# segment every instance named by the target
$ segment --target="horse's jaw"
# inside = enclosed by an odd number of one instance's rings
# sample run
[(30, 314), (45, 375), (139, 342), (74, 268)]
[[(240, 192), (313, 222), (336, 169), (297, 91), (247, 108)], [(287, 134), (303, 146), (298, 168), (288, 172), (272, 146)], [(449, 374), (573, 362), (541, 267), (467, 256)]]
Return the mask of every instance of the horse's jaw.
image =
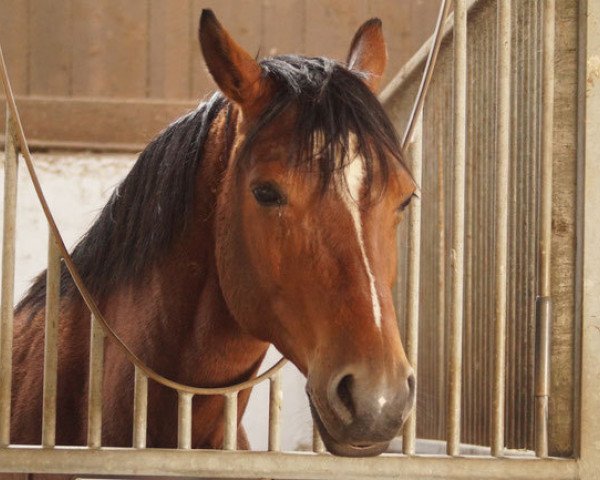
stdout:
[(350, 443), (344, 443), (337, 440), (330, 434), (320, 417), (309, 395), (309, 403), (312, 416), (325, 446), (329, 452), (337, 456), (350, 457), (371, 457), (376, 456), (386, 451), (390, 442), (385, 442), (375, 443), (368, 445), (354, 445)]

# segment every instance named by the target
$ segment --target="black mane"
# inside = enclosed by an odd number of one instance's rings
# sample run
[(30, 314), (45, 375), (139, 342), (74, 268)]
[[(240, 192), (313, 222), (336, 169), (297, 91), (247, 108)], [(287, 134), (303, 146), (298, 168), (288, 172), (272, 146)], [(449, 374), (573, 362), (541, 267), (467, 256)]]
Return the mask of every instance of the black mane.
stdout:
[[(230, 103), (219, 93), (215, 93), (209, 100), (165, 129), (142, 152), (129, 174), (115, 190), (97, 219), (72, 252), (72, 257), (89, 289), (97, 297), (108, 294), (123, 282), (141, 278), (146, 269), (168, 250), (174, 238), (181, 233), (190, 217), (195, 193), (196, 176), (208, 132), (216, 117)], [(278, 84), (278, 93), (258, 120), (240, 154), (248, 154), (259, 131), (290, 106), (297, 108), (295, 152), (290, 155), (290, 161), (298, 164), (302, 162), (317, 166), (323, 187), (327, 185), (336, 169), (341, 168), (348, 159), (350, 133), (355, 135), (358, 151), (364, 158), (369, 186), (373, 176), (373, 166), (377, 161), (383, 175), (387, 175), (389, 156), (403, 162), (396, 132), (379, 102), (362, 81), (360, 75), (329, 59), (294, 56), (279, 56), (261, 61), (264, 73)], [(46, 281), (44, 272), (37, 277), (29, 291), (17, 307), (17, 312), (25, 307), (35, 310), (44, 306)], [(61, 295), (77, 294), (73, 283), (63, 263), (61, 279)]]

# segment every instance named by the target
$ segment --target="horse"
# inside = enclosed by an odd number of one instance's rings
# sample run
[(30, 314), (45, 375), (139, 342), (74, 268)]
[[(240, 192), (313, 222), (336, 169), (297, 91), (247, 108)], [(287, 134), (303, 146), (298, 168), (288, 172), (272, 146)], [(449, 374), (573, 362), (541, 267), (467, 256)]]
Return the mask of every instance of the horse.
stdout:
[[(127, 345), (154, 370), (178, 382), (208, 387), (226, 386), (254, 377), (271, 343), (303, 373), (313, 419), (329, 452), (344, 456), (365, 456), (381, 454), (399, 432), (415, 401), (415, 378), (401, 341), (391, 294), (396, 274), (396, 231), (404, 210), (415, 195), (416, 185), (404, 161), (394, 127), (375, 96), (388, 58), (380, 19), (364, 22), (352, 39), (346, 64), (328, 58), (287, 55), (256, 60), (232, 38), (210, 10), (202, 11), (198, 39), (208, 70), (220, 89), (193, 111), (175, 121), (150, 142), (71, 254), (105, 317)], [(61, 271), (56, 444), (85, 446), (90, 316), (63, 262)], [(39, 444), (41, 440), (42, 378), (46, 281), (42, 272), (15, 309), (11, 438), (13, 444)], [(106, 342), (104, 355), (102, 445), (131, 447), (134, 368), (112, 343)], [(175, 392), (150, 381), (148, 395), (147, 447), (171, 448), (177, 446), (177, 397)], [(224, 433), (222, 396), (195, 397), (192, 406), (192, 448), (222, 448)], [(246, 408), (250, 391), (242, 391), (238, 403), (238, 422)], [(249, 448), (243, 427), (238, 423), (239, 446)]]

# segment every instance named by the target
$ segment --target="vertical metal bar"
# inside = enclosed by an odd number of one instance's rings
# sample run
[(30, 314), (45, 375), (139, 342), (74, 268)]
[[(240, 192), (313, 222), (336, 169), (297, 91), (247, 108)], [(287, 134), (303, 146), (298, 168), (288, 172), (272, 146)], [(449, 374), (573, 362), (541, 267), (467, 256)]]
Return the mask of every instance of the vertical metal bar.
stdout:
[(223, 447), (224, 450), (236, 450), (237, 448), (238, 413), (238, 392), (235, 392), (225, 395), (224, 418), (225, 423)]
[[(525, 182), (526, 200), (525, 210), (527, 214), (525, 223), (526, 231), (526, 250), (525, 254), (527, 271), (526, 286), (526, 319), (524, 340), (525, 354), (525, 380), (524, 392), (530, 392), (534, 388), (535, 372), (535, 305), (536, 283), (536, 265), (537, 231), (536, 225), (537, 211), (537, 204), (536, 200), (538, 191), (537, 184), (538, 132), (539, 125), (538, 116), (540, 101), (538, 101), (539, 93), (539, 53), (538, 8), (537, 4), (530, 4), (529, 9), (529, 28), (530, 44), (529, 53), (530, 73), (525, 91), (528, 98), (526, 116), (528, 118), (527, 145), (528, 156), (526, 166)], [(530, 450), (534, 449), (535, 437), (534, 418), (535, 402), (527, 393), (523, 426), (525, 433), (525, 446)]]
[(465, 287), (464, 304), (464, 325), (465, 331), (464, 340), (466, 344), (464, 348), (463, 373), (464, 392), (463, 397), (461, 430), (464, 432), (463, 437), (467, 443), (475, 443), (472, 436), (473, 432), (471, 417), (474, 409), (472, 404), (475, 398), (473, 386), (474, 374), (473, 361), (474, 341), (474, 325), (472, 312), (473, 298), (473, 203), (473, 179), (475, 138), (474, 136), (475, 124), (473, 119), (475, 114), (475, 74), (476, 64), (474, 60), (477, 43), (471, 41), (467, 49), (467, 63), (471, 66), (467, 71), (468, 85), (471, 85), (471, 94), (468, 99), (467, 112), (466, 111), (468, 125), (466, 151), (466, 164), (465, 169), (466, 173), (465, 184), (466, 195), (465, 204), (465, 264), (464, 283)]
[(145, 374), (136, 366), (135, 368), (134, 391), (133, 429), (133, 448), (146, 448), (147, 430), (147, 410), (148, 388), (148, 380)]
[[(577, 458), (581, 458), (582, 423), (581, 410), (583, 402), (581, 395), (584, 389), (582, 375), (582, 351), (583, 333), (581, 328), (584, 323), (583, 316), (583, 301), (582, 288), (584, 284), (583, 278), (584, 266), (583, 262), (584, 240), (585, 189), (581, 187), (577, 189), (576, 202), (576, 254), (575, 289), (577, 296), (575, 303), (574, 318), (578, 319), (574, 324), (574, 351), (579, 353), (575, 358), (573, 383), (576, 387), (574, 392), (573, 421), (574, 428), (573, 435), (573, 455)], [(593, 44), (588, 46), (587, 41), (588, 30), (587, 25), (588, 19), (594, 21), (594, 17), (589, 17), (588, 4), (584, 1), (580, 3), (578, 11), (578, 35), (577, 48), (578, 52), (577, 107), (577, 184), (584, 183), (585, 175), (586, 130), (585, 125), (586, 118), (587, 74), (587, 54), (595, 49)], [(594, 98), (594, 93), (590, 90), (590, 96)], [(581, 470), (585, 472), (585, 466)]]
[(318, 453), (323, 453), (325, 452), (325, 448), (324, 444), (317, 427), (313, 421), (313, 452)]
[(57, 360), (57, 341), (60, 304), (60, 287), (61, 261), (58, 246), (50, 232), (48, 246), (48, 259), (46, 289), (45, 324), (44, 353), (43, 400), (42, 443), (44, 447), (55, 447), (56, 415)]
[(548, 457), (548, 399), (550, 392), (550, 355), (552, 312), (551, 289), (551, 252), (552, 230), (552, 184), (553, 162), (553, 120), (554, 98), (554, 56), (555, 34), (555, 0), (543, 0), (542, 95), (542, 133), (540, 183), (540, 214), (539, 255), (536, 342), (536, 356), (537, 360), (535, 394), (536, 456), (541, 457)]
[(508, 177), (510, 157), (510, 142), (511, 44), (511, 0), (498, 1), (498, 78), (496, 166), (496, 204), (495, 275), (496, 294), (495, 299), (494, 356), (494, 381), (493, 386), (491, 451), (493, 456), (501, 456), (504, 449), (506, 370), (506, 330), (507, 300), (507, 263), (508, 241)]
[(519, 358), (516, 348), (517, 329), (521, 322), (518, 308), (519, 294), (518, 285), (520, 260), (519, 237), (519, 214), (521, 210), (520, 192), (523, 179), (519, 175), (523, 161), (523, 147), (520, 143), (521, 138), (520, 131), (524, 126), (524, 120), (522, 116), (522, 107), (524, 103), (519, 96), (522, 91), (520, 87), (523, 83), (522, 74), (526, 67), (523, 60), (523, 28), (521, 21), (522, 6), (517, 1), (511, 13), (511, 20), (513, 24), (513, 38), (511, 46), (511, 54), (513, 58), (510, 69), (511, 83), (514, 87), (510, 97), (510, 153), (508, 165), (508, 208), (507, 229), (508, 233), (506, 283), (506, 350), (505, 361), (506, 369), (504, 445), (514, 444), (516, 412), (518, 408), (516, 401), (516, 386), (518, 375), (518, 362)]
[(104, 332), (100, 324), (92, 314), (91, 317), (90, 347), (89, 380), (88, 405), (88, 422), (87, 443), (90, 448), (99, 448), (101, 445), (102, 427), (102, 394), (104, 351)]
[[(479, 62), (483, 48), (482, 42), (477, 42), (475, 49), (475, 55), (473, 66), (475, 78), (472, 87), (473, 91), (472, 95), (476, 103), (473, 116), (471, 120), (474, 146), (471, 175), (472, 193), (472, 204), (470, 209), (472, 217), (471, 251), (467, 250), (467, 254), (471, 256), (470, 264), (471, 268), (471, 288), (475, 285), (479, 287), (481, 258), (479, 254), (481, 237), (480, 218), (481, 207), (480, 196), (481, 183), (479, 179), (479, 173), (481, 166), (478, 161), (480, 158), (482, 137), (481, 112), (482, 97), (479, 93), (482, 85), (482, 64)], [(482, 411), (481, 404), (482, 399), (480, 386), (481, 370), (480, 358), (481, 354), (480, 325), (481, 318), (478, 314), (481, 301), (481, 295), (478, 290), (477, 294), (470, 294), (471, 313), (473, 328), (471, 335), (474, 342), (472, 375), (473, 379), (473, 396), (471, 403), (470, 423), (473, 431), (474, 443), (478, 443), (481, 424), (476, 419), (478, 413)]]
[(178, 448), (181, 449), (187, 450), (191, 449), (192, 429), (192, 394), (183, 392), (178, 392)]
[(490, 169), (490, 165), (494, 159), (494, 149), (489, 146), (493, 144), (493, 135), (495, 104), (494, 90), (495, 80), (496, 51), (493, 40), (496, 36), (496, 17), (491, 22), (488, 14), (484, 21), (483, 49), (482, 53), (483, 75), (481, 90), (483, 101), (481, 106), (483, 130), (481, 137), (481, 154), (479, 158), (480, 167), (479, 172), (479, 192), (480, 198), (479, 221), (480, 237), (479, 242), (480, 252), (478, 289), (479, 297), (479, 335), (481, 371), (480, 380), (481, 409), (486, 413), (478, 418), (479, 436), (479, 442), (482, 444), (489, 440), (491, 409), (490, 395), (492, 374), (489, 368), (489, 359), (491, 351), (489, 338), (493, 336), (489, 329), (491, 315), (489, 311), (490, 285), (490, 267), (493, 263), (489, 250), (490, 240), (490, 232), (494, 231), (490, 224), (493, 217), (489, 204), (493, 194), (491, 186), (494, 176)]
[(524, 276), (524, 253), (526, 249), (525, 220), (526, 215), (525, 174), (527, 158), (526, 134), (528, 127), (525, 111), (528, 102), (525, 94), (528, 66), (526, 55), (527, 46), (525, 6), (517, 3), (515, 7), (516, 12), (514, 16), (517, 27), (515, 33), (520, 42), (512, 47), (515, 54), (512, 67), (514, 82), (513, 104), (518, 113), (512, 117), (517, 124), (512, 128), (516, 139), (511, 142), (516, 150), (511, 154), (511, 173), (513, 180), (509, 181), (514, 201), (511, 206), (509, 228), (513, 244), (508, 254), (512, 266), (509, 281), (510, 312), (507, 317), (507, 323), (514, 324), (511, 330), (510, 351), (506, 366), (510, 368), (510, 375), (507, 379), (507, 389), (509, 397), (506, 416), (507, 434), (505, 441), (507, 448), (521, 445), (520, 433), (523, 422), (522, 416), (524, 411), (522, 379), (525, 373), (522, 351), (524, 334), (522, 330), (526, 320), (524, 308), (525, 287)]
[(529, 370), (529, 389), (534, 391), (533, 401), (530, 407), (531, 429), (529, 437), (531, 448), (535, 449), (536, 437), (536, 413), (535, 388), (537, 372), (537, 354), (536, 349), (537, 327), (537, 308), (539, 261), (539, 241), (540, 229), (539, 218), (541, 203), (541, 184), (540, 180), (542, 152), (542, 133), (543, 129), (542, 112), (542, 102), (543, 84), (542, 80), (543, 70), (543, 2), (536, 2), (534, 9), (534, 26), (536, 38), (535, 51), (534, 89), (532, 93), (535, 104), (533, 111), (533, 119), (535, 126), (533, 137), (532, 164), (532, 169), (531, 173), (534, 177), (533, 183), (536, 187), (531, 194), (532, 208), (532, 234), (530, 250), (531, 260), (531, 275), (530, 284), (533, 306), (530, 314), (531, 322), (528, 340), (530, 347), (528, 362)]
[(495, 67), (497, 59), (496, 39), (496, 16), (487, 15), (485, 22), (484, 51), (484, 73), (485, 79), (482, 88), (484, 99), (482, 107), (484, 114), (484, 127), (482, 143), (481, 169), (479, 174), (481, 202), (480, 217), (481, 238), (480, 243), (480, 253), (481, 257), (479, 270), (481, 290), (479, 294), (480, 300), (480, 327), (482, 373), (480, 377), (482, 404), (482, 410), (486, 413), (480, 417), (481, 432), (480, 437), (482, 443), (489, 442), (491, 403), (491, 383), (492, 374), (489, 367), (491, 360), (491, 341), (490, 320), (492, 316), (489, 310), (490, 298), (494, 297), (490, 293), (492, 283), (490, 279), (493, 262), (490, 246), (493, 242), (492, 235), (493, 207), (489, 206), (494, 197), (492, 189), (494, 174), (490, 166), (495, 161), (494, 132), (495, 123), (493, 119), (496, 101), (494, 89), (495, 81)]
[(16, 138), (11, 127), (12, 119), (7, 106), (6, 121), (4, 177), (4, 213), (2, 259), (2, 283), (0, 304), (0, 447), (9, 445), (10, 441), (12, 362), (13, 319), (15, 251), (17, 189), (18, 167), (18, 150)]
[(279, 451), (281, 447), (281, 412), (282, 400), (281, 377), (281, 372), (277, 372), (274, 376), (270, 378), (269, 414), (269, 430), (268, 447), (269, 451)]
[(445, 393), (446, 371), (447, 364), (446, 357), (446, 260), (446, 209), (445, 164), (441, 136), (437, 147), (438, 183), (438, 193), (439, 203), (438, 203), (437, 272), (436, 280), (438, 309), (436, 319), (438, 344), (434, 346), (437, 351), (437, 388), (438, 392), (437, 417), (433, 420), (440, 424), (436, 433), (443, 439), (443, 431), (445, 415)]
[(582, 192), (582, 204), (586, 206), (581, 212), (582, 237), (579, 252), (582, 269), (582, 278), (581, 291), (582, 295), (581, 356), (581, 413), (579, 467), (579, 474), (581, 479), (593, 479), (598, 476), (598, 466), (600, 462), (600, 418), (600, 378), (598, 371), (600, 359), (600, 297), (597, 292), (600, 281), (600, 222), (598, 222), (598, 208), (600, 208), (600, 162), (596, 159), (600, 148), (600, 83), (592, 73), (600, 54), (600, 3), (595, 0), (581, 1), (580, 27), (583, 31), (580, 46), (583, 51), (580, 67), (582, 71), (580, 114), (578, 126), (581, 130), (582, 177), (578, 178)]
[(465, 224), (465, 177), (466, 155), (466, 96), (467, 86), (466, 82), (467, 64), (467, 13), (465, 0), (455, 0), (454, 33), (454, 168), (453, 201), (452, 264), (451, 330), (450, 337), (449, 381), (447, 448), (448, 455), (455, 456), (459, 455), (460, 441), (462, 372), (463, 301), (464, 281), (464, 246)]
[[(408, 221), (409, 229), (408, 254), (407, 297), (407, 323), (406, 338), (407, 356), (417, 379), (418, 363), (419, 317), (420, 279), (421, 245), (421, 205), (420, 198), (416, 197), (411, 202)], [(414, 180), (419, 187), (422, 183), (422, 152), (423, 112), (419, 112), (413, 135), (413, 141), (410, 146), (411, 170)], [(407, 455), (415, 455), (416, 423), (416, 407), (407, 420), (404, 427), (403, 444), (403, 453)]]

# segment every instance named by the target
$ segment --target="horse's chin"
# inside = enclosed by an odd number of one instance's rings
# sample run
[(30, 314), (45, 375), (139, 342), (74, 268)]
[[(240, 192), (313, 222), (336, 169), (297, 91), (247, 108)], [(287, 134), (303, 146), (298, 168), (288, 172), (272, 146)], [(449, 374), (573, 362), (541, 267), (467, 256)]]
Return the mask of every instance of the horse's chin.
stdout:
[(311, 401), (309, 401), (312, 416), (325, 446), (329, 452), (337, 456), (348, 457), (371, 457), (376, 456), (386, 451), (390, 442), (375, 443), (368, 445), (355, 445), (348, 443), (338, 442), (328, 431)]

